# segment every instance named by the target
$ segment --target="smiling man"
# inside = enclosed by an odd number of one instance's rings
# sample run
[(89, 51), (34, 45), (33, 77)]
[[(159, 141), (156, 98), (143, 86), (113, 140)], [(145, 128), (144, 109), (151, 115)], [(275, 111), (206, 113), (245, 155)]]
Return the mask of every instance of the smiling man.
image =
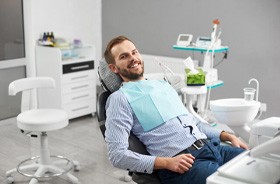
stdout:
[[(174, 89), (166, 81), (150, 80), (145, 80), (143, 76), (144, 70), (144, 63), (140, 54), (132, 41), (122, 35), (111, 40), (107, 46), (104, 55), (110, 69), (121, 77), (123, 81), (122, 87), (117, 91), (110, 95), (106, 105), (106, 127), (105, 138), (108, 148), (109, 158), (114, 166), (127, 170), (147, 173), (151, 173), (157, 169), (162, 183), (170, 184), (189, 183), (201, 184), (206, 183), (206, 178), (217, 170), (222, 165), (246, 149), (249, 148), (235, 136), (226, 132), (212, 127), (208, 124), (201, 122), (188, 112)], [(150, 155), (143, 155), (128, 150), (128, 138), (132, 131), (146, 147)], [(225, 141), (230, 141), (234, 147), (220, 145), (220, 140)]]
[[(105, 54), (105, 58), (106, 60), (109, 64), (109, 68), (115, 73), (119, 74), (123, 80), (123, 81), (127, 82), (132, 80), (143, 80), (144, 66), (141, 55), (139, 53), (132, 42), (128, 40), (122, 40), (125, 38), (121, 37), (118, 37), (120, 38), (116, 38), (114, 42), (110, 43), (109, 43), (108, 47), (112, 47), (110, 51), (106, 50)], [(114, 47), (118, 42), (122, 43), (122, 47)], [(116, 60), (119, 62), (114, 62), (116, 57)]]

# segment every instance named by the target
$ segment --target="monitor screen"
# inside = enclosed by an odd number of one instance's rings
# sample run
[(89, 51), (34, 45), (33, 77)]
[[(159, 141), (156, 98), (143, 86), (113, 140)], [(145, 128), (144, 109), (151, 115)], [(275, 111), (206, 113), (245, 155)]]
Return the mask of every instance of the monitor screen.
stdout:
[(189, 36), (181, 36), (180, 39), (182, 41), (188, 41), (189, 40)]
[(25, 56), (24, 32), (23, 5), (23, 0), (1, 0), (0, 3), (0, 61), (17, 59), (26, 57)]

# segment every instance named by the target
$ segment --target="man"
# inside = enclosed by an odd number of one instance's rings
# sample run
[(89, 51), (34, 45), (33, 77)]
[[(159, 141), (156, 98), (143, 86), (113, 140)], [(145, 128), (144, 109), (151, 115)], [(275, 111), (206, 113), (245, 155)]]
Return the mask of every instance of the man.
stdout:
[[(151, 173), (157, 169), (162, 183), (172, 184), (185, 183), (183, 184), (191, 183), (196, 184), (205, 183), (208, 176), (217, 170), (217, 168), (246, 149), (249, 148), (235, 136), (224, 131), (214, 128), (209, 125), (198, 120), (187, 111), (174, 89), (167, 82), (161, 81), (146, 80), (143, 76), (144, 70), (144, 63), (140, 54), (132, 41), (122, 35), (113, 39), (108, 44), (104, 56), (110, 69), (117, 74), (123, 79), (123, 85), (119, 90), (110, 95), (106, 105), (106, 130), (105, 135), (108, 148), (109, 158), (114, 166), (127, 170), (147, 173)], [(152, 155), (142, 155), (128, 150), (128, 138), (131, 131), (135, 134), (146, 147), (148, 152)], [(230, 141), (234, 147), (228, 146), (220, 146), (219, 140), (226, 141)]]

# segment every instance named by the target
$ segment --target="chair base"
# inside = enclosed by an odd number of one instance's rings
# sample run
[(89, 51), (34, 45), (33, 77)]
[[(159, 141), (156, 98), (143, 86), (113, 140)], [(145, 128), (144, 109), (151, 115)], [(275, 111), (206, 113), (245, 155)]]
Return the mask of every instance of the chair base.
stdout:
[[(49, 164), (44, 164), (40, 163), (40, 158), (38, 155), (37, 157), (33, 157), (29, 159), (27, 159), (18, 164), (17, 168), (15, 168), (6, 172), (7, 182), (9, 184), (13, 183), (14, 181), (12, 174), (16, 173), (20, 173), (24, 176), (32, 178), (31, 179), (29, 183), (30, 184), (37, 184), (39, 180), (45, 178), (49, 178), (59, 176), (66, 175), (66, 179), (74, 184), (78, 184), (80, 183), (76, 177), (68, 172), (74, 168), (75, 171), (78, 171), (80, 166), (78, 162), (76, 161), (72, 161), (68, 159), (61, 156), (50, 156), (50, 158), (55, 159), (57, 159), (55, 161)], [(60, 166), (64, 164), (65, 169)], [(28, 164), (27, 163), (29, 162), (32, 161), (32, 163)]]

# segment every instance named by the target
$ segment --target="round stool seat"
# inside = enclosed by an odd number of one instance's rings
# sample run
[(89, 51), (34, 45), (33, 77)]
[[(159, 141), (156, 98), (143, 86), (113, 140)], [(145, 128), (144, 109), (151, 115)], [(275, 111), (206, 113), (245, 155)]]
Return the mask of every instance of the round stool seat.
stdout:
[(20, 113), (17, 117), (17, 125), (20, 129), (32, 131), (40, 131), (40, 132), (56, 130), (66, 127), (68, 124), (68, 117), (67, 113), (63, 110), (57, 109), (35, 109), (27, 111)]

